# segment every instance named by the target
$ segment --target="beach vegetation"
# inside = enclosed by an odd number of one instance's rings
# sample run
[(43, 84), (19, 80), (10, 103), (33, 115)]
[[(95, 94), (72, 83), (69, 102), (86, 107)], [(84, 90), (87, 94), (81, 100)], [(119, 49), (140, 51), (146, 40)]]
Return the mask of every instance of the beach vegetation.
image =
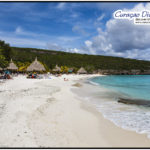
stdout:
[(69, 68), (66, 66), (61, 66), (61, 73), (68, 73)]
[(88, 73), (92, 73), (95, 69), (96, 68), (92, 65), (87, 65), (85, 68), (85, 69)]
[(18, 67), (18, 71), (21, 72), (25, 72), (27, 68), (30, 64), (29, 62), (18, 62), (17, 60), (16, 64)]
[(2, 55), (0, 55), (0, 67), (4, 69), (5, 68), (8, 66), (8, 62), (4, 56)]
[(0, 51), (1, 55), (3, 55), (8, 62), (10, 59), (11, 48), (8, 43), (5, 43), (5, 41), (0, 40)]

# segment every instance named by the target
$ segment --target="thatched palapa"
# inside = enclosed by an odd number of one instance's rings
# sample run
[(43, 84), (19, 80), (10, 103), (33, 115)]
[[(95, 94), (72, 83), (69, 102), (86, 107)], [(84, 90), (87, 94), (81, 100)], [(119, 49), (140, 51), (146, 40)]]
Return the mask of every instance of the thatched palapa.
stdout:
[(28, 65), (27, 71), (31, 72), (32, 71), (46, 71), (45, 67), (43, 67), (45, 66), (41, 64), (37, 59), (36, 57), (35, 59), (30, 65), (29, 67)]
[(18, 70), (18, 68), (14, 63), (12, 60), (11, 58), (11, 60), (8, 67), (6, 68), (9, 70)]
[(60, 72), (61, 70), (61, 69), (57, 64), (54, 69), (51, 71), (56, 72)]
[(82, 67), (76, 72), (79, 74), (86, 74), (88, 72)]

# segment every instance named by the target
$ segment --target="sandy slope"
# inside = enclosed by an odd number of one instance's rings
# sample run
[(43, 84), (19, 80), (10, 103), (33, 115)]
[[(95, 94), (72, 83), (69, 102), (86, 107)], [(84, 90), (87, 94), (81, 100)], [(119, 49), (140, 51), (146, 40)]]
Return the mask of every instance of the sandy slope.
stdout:
[(23, 76), (19, 76), (13, 80), (10, 80), (0, 85), (0, 146), (7, 146), (11, 147), (15, 146), (28, 147), (56, 147), (54, 146), (60, 147), (64, 146), (65, 147), (78, 147), (85, 146), (83, 147), (123, 146), (150, 146), (150, 140), (147, 139), (145, 135), (140, 135), (133, 132), (127, 131), (117, 127), (109, 121), (104, 119), (101, 114), (95, 111), (94, 109), (78, 100), (76, 95), (71, 92), (71, 88), (81, 88), (72, 86), (77, 80), (86, 78), (88, 76), (82, 75), (74, 75), (66, 76), (70, 81), (64, 81), (63, 79), (65, 75), (57, 78), (49, 79), (27, 79)]

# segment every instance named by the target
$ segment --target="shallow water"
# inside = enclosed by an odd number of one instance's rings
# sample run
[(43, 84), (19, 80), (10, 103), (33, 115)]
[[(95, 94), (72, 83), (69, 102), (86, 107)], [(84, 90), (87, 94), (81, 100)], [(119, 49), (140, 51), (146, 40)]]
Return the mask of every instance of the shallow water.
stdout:
[(110, 89), (121, 93), (125, 95), (127, 95), (132, 98), (136, 98), (141, 99), (150, 100), (150, 75), (114, 75), (110, 76), (104, 76), (98, 77), (91, 79), (91, 81), (98, 84), (102, 86)]
[(146, 133), (149, 138), (150, 138), (150, 107), (139, 106), (135, 105), (128, 105), (116, 102), (121, 97), (125, 98), (140, 99), (150, 100), (150, 76), (144, 75), (146, 76), (138, 76), (134, 75), (136, 76), (106, 76), (98, 77), (90, 79), (86, 82), (82, 88), (76, 89), (81, 98), (80, 99), (91, 104), (95, 106), (96, 109), (102, 113), (104, 117), (110, 120), (115, 124), (118, 126), (128, 130), (136, 131), (138, 133)]

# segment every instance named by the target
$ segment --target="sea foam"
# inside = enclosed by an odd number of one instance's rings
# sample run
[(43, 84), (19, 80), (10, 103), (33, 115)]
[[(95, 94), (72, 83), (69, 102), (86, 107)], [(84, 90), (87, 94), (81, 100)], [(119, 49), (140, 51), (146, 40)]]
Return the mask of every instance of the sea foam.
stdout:
[[(130, 93), (129, 95), (125, 95), (127, 94), (116, 90), (112, 90), (112, 86), (110, 89), (105, 86), (103, 87), (108, 89), (107, 90), (103, 95), (102, 91), (97, 91), (97, 95), (95, 97), (95, 93), (92, 95), (91, 93), (90, 100), (88, 98), (88, 102), (90, 101), (91, 104), (95, 106), (98, 111), (102, 113), (105, 118), (110, 120), (111, 121), (116, 125), (123, 128), (124, 129), (134, 131), (141, 134), (146, 133), (149, 139), (150, 137), (150, 107), (139, 106), (135, 105), (128, 105), (120, 103), (117, 102), (117, 98), (126, 96), (130, 96)], [(101, 84), (97, 83), (92, 83), (94, 82), (92, 78), (92, 81), (88, 82), (90, 83), (93, 85), (97, 85), (102, 86)], [(130, 87), (131, 89), (131, 85), (130, 83)], [(85, 101), (87, 100), (86, 98)]]

